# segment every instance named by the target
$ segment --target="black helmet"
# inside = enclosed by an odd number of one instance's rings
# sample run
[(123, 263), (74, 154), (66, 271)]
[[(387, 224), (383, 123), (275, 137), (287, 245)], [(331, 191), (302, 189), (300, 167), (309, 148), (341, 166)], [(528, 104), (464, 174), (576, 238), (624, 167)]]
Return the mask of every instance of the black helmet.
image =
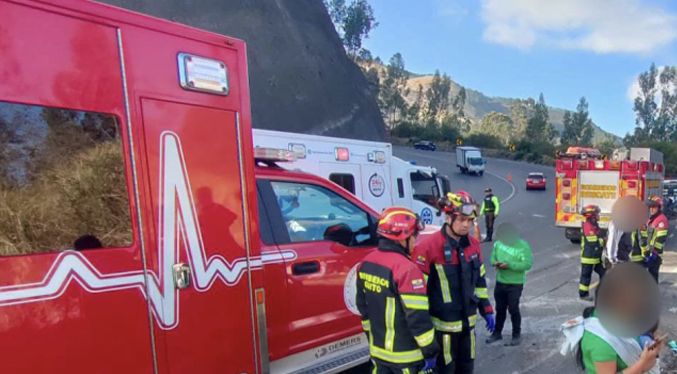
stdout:
[(491, 187), (486, 187), (488, 188), (485, 188), (484, 192), (492, 192), (492, 191)]

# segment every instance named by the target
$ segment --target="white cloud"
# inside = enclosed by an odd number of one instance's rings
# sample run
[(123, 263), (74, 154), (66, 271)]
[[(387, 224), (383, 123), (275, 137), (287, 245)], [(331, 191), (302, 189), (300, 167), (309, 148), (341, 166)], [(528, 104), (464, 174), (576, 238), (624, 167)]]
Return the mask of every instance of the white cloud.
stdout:
[(649, 4), (647, 0), (482, 0), (481, 17), (485, 24), (484, 39), (490, 42), (526, 50), (536, 45), (541, 44), (564, 49), (574, 49), (592, 51), (598, 53), (646, 53), (674, 42), (677, 38), (677, 15)]

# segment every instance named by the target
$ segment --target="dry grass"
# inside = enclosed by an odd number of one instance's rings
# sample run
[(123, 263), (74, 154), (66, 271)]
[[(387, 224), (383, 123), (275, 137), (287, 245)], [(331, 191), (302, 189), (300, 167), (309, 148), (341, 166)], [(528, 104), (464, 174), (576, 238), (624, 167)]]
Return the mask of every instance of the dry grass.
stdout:
[(0, 230), (0, 256), (47, 252), (71, 248), (75, 239), (84, 234), (96, 235), (106, 248), (127, 245), (132, 241), (131, 224), (122, 150), (120, 142), (108, 142), (90, 148), (74, 156), (67, 161), (46, 169), (37, 176), (35, 182), (23, 189), (0, 189)]

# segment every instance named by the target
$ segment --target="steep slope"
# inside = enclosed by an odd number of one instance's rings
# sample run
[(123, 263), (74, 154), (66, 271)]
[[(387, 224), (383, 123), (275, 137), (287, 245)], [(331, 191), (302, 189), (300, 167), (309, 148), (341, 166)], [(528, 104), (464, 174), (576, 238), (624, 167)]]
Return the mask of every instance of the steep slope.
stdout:
[(101, 0), (102, 2), (214, 32), (242, 39), (247, 43), (253, 120), (254, 127), (287, 131), (374, 140), (383, 140), (385, 136), (385, 126), (376, 102), (369, 92), (366, 79), (357, 66), (347, 57), (337, 34), (321, 0)]
[[(498, 112), (510, 115), (510, 107), (515, 103), (516, 99), (512, 98), (497, 98), (489, 97), (478, 91), (466, 88), (466, 100), (464, 108), (465, 114), (473, 121), (475, 125), (479, 123), (484, 116), (492, 112)], [(429, 75), (427, 76), (419, 76), (408, 80), (407, 85), (410, 91), (406, 99), (411, 102), (415, 101), (420, 84), (424, 91), (429, 87), (432, 81), (433, 77)], [(550, 121), (560, 133), (563, 129), (563, 120), (565, 109), (549, 107)], [(610, 136), (617, 141), (622, 140), (617, 136), (605, 131), (598, 126), (593, 124), (595, 132), (594, 139), (598, 139), (606, 136)], [(453, 98), (462, 89), (460, 85), (452, 80), (450, 94)]]

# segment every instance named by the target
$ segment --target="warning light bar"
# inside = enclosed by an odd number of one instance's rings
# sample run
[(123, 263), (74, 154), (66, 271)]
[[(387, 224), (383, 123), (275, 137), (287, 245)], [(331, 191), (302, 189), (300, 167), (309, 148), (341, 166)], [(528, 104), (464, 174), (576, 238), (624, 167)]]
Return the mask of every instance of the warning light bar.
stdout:
[(335, 159), (338, 161), (349, 161), (350, 154), (348, 148), (335, 147)]
[(267, 148), (258, 147), (254, 149), (254, 156), (256, 160), (266, 161), (285, 162), (292, 162), (296, 161), (296, 154), (291, 151), (283, 149)]

